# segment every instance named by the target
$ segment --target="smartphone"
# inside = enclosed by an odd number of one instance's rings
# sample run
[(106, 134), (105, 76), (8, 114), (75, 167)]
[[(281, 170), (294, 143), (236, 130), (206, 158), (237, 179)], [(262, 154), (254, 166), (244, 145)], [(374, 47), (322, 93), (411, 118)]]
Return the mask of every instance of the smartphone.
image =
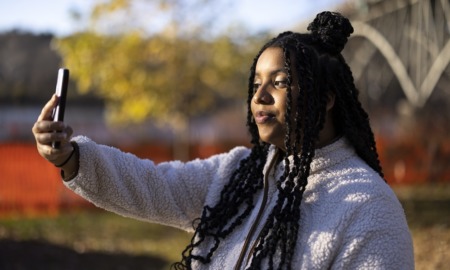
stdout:
[[(58, 97), (58, 103), (53, 112), (53, 121), (64, 121), (64, 116), (66, 101), (68, 85), (69, 77), (69, 70), (65, 68), (61, 68), (58, 70), (58, 74), (56, 88), (55, 92)], [(53, 142), (52, 145), (53, 148), (59, 148), (60, 144), (60, 142)]]

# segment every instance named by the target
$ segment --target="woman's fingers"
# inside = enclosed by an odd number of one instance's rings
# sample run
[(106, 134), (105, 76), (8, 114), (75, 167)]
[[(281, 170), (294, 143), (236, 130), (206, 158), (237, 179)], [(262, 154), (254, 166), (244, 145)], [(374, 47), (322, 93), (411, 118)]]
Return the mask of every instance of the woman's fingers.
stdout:
[(70, 141), (70, 139), (73, 134), (73, 128), (72, 130), (71, 126), (66, 125), (64, 130), (67, 135), (68, 141)]
[(55, 95), (53, 95), (51, 99), (46, 103), (41, 112), (37, 120), (37, 122), (45, 120), (53, 120), (52, 117), (53, 111), (56, 106), (58, 102), (58, 97)]
[(38, 133), (42, 133), (53, 132), (58, 131), (59, 132), (63, 131), (66, 127), (64, 123), (62, 122), (55, 122), (47, 120), (43, 120), (35, 123), (32, 130), (34, 134)]
[[(57, 96), (53, 95), (51, 99), (44, 106), (36, 122), (33, 126), (32, 131), (35, 138), (38, 151), (44, 158), (55, 164), (60, 164), (64, 159), (68, 157), (73, 149), (72, 145), (69, 143), (73, 132), (72, 128), (62, 122), (56, 122), (52, 121), (52, 117), (53, 111), (58, 102)], [(52, 143), (57, 141), (61, 143), (58, 149), (52, 148)]]
[(49, 161), (56, 165), (61, 163), (65, 160), (66, 160), (73, 150), (72, 144), (68, 143), (61, 143), (60, 147), (56, 149), (57, 148), (53, 148), (51, 145), (43, 144), (37, 144), (37, 148), (40, 155)]
[(36, 127), (37, 133), (36, 131), (34, 135), (37, 142), (37, 143), (50, 145), (53, 142), (58, 141), (62, 142), (65, 141), (69, 141), (70, 139), (71, 134), (69, 134), (65, 131), (59, 131), (55, 129), (50, 129), (47, 131), (42, 131), (41, 129), (37, 128)]
[[(49, 161), (55, 164), (60, 164), (69, 155), (73, 149), (72, 145), (70, 143), (72, 132), (72, 128), (69, 126), (65, 126), (60, 132), (56, 132), (44, 124), (40, 128), (40, 124), (36, 124), (34, 128), (35, 131), (34, 134), (38, 151), (40, 155)], [(61, 143), (58, 148), (53, 148), (52, 143), (57, 141)]]

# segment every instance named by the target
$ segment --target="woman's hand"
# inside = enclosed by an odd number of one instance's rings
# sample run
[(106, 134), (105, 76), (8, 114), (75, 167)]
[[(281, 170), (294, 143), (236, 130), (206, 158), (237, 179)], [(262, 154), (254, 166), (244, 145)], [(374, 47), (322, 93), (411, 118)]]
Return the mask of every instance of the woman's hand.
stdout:
[[(37, 120), (32, 129), (32, 131), (36, 141), (37, 149), (40, 155), (50, 162), (59, 167), (62, 164), (67, 164), (68, 159), (72, 159), (74, 148), (70, 142), (70, 139), (73, 132), (72, 128), (62, 122), (53, 122), (52, 117), (52, 113), (57, 104), (58, 100), (57, 96), (53, 95), (52, 97), (43, 108)], [(59, 141), (61, 145), (57, 149), (52, 147), (52, 142)], [(62, 166), (63, 170), (66, 166)]]

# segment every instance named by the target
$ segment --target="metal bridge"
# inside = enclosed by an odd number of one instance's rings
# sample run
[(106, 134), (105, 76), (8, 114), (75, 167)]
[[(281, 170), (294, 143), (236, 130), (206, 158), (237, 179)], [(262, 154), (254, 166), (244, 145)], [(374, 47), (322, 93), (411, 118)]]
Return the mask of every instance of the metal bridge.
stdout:
[(366, 102), (372, 103), (381, 101), (395, 103), (401, 100), (406, 103), (414, 110), (419, 110), (437, 101), (441, 103), (445, 100), (446, 107), (450, 106), (450, 38), (450, 5), (449, 0), (353, 0), (346, 3), (343, 8), (343, 13), (350, 17), (355, 30), (344, 53), (347, 60), (352, 69), (357, 87), (361, 89)]

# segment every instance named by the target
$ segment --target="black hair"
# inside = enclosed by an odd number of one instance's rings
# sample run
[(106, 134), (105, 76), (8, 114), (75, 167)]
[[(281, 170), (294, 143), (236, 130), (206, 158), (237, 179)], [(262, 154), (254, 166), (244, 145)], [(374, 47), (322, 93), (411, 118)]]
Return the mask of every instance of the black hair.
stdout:
[[(254, 198), (257, 191), (263, 188), (263, 169), (267, 159), (269, 145), (261, 141), (251, 110), (251, 104), (254, 93), (253, 89), (256, 64), (261, 54), (269, 47), (277, 47), (283, 50), (286, 70), (288, 74), (287, 83), (287, 99), (285, 119), (286, 127), (284, 161), (284, 173), (277, 181), (278, 196), (274, 207), (271, 211), (259, 236), (258, 243), (253, 251), (250, 269), (261, 269), (261, 265), (266, 265), (270, 269), (290, 269), (298, 234), (300, 215), (300, 206), (310, 172), (310, 165), (315, 153), (315, 148), (321, 131), (325, 123), (326, 105), (330, 94), (335, 96), (335, 103), (333, 109), (333, 119), (336, 130), (350, 142), (358, 155), (383, 178), (383, 173), (379, 162), (374, 139), (367, 114), (358, 100), (358, 91), (355, 87), (351, 70), (340, 53), (353, 30), (349, 20), (338, 13), (330, 12), (321, 12), (308, 27), (311, 33), (303, 34), (291, 32), (283, 32), (265, 44), (253, 60), (248, 83), (248, 100), (247, 124), (251, 137), (252, 149), (250, 155), (241, 162), (239, 168), (233, 173), (229, 182), (223, 189), (219, 200), (215, 206), (205, 206), (191, 242), (183, 252), (181, 261), (173, 265), (173, 269), (191, 269), (191, 263), (196, 260), (204, 264), (209, 263), (221, 240), (238, 227), (254, 208)], [(299, 106), (293, 107), (292, 88), (300, 89), (296, 102)], [(206, 254), (198, 254), (194, 252), (201, 246), (208, 247)], [(292, 77), (294, 72), (299, 80), (294, 88)]]

